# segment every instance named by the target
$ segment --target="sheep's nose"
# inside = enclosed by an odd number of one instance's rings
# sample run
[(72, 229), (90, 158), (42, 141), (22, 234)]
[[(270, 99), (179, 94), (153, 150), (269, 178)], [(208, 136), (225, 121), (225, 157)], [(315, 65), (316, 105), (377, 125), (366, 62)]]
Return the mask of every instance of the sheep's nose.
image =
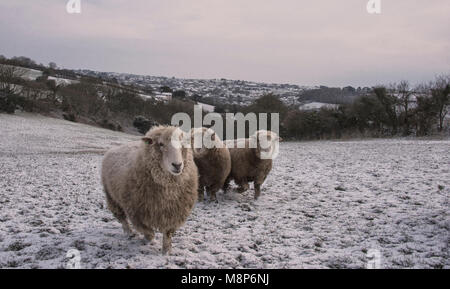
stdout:
[(178, 171), (180, 171), (180, 169), (182, 165), (182, 163), (172, 163), (172, 166)]

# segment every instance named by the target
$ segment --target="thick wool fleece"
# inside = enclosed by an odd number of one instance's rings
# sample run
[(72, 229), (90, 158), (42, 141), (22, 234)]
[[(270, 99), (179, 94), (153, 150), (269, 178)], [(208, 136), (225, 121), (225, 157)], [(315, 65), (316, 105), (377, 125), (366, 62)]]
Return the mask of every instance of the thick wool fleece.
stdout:
[[(226, 141), (226, 144), (229, 148), (231, 159), (231, 171), (229, 177), (228, 177), (224, 186), (224, 190), (226, 190), (230, 181), (233, 180), (240, 187), (238, 191), (243, 192), (249, 188), (248, 182), (254, 182), (255, 190), (255, 199), (259, 197), (260, 193), (260, 188), (272, 168), (272, 159), (260, 159), (260, 148), (251, 148), (250, 145), (251, 139), (240, 139), (236, 140)], [(245, 142), (245, 148), (237, 148), (237, 142)]]
[(212, 200), (216, 200), (216, 192), (220, 190), (224, 185), (225, 181), (230, 173), (231, 169), (231, 157), (228, 148), (223, 145), (221, 147), (207, 148), (202, 149), (201, 153), (194, 153), (194, 159), (199, 171), (199, 200), (203, 199), (204, 188)]
[[(149, 144), (139, 141), (112, 149), (106, 153), (102, 166), (102, 179), (108, 202), (108, 206), (116, 217), (122, 222), (128, 218), (136, 229), (138, 231), (146, 235), (152, 235), (154, 230), (165, 232), (172, 233), (183, 224), (190, 213), (197, 198), (198, 182), (198, 171), (194, 162), (191, 149), (183, 149), (184, 168), (181, 175), (175, 176), (164, 170), (160, 165), (162, 154), (158, 147), (157, 143)], [(170, 135), (176, 128), (159, 126), (152, 129), (147, 133), (146, 137), (170, 140)]]

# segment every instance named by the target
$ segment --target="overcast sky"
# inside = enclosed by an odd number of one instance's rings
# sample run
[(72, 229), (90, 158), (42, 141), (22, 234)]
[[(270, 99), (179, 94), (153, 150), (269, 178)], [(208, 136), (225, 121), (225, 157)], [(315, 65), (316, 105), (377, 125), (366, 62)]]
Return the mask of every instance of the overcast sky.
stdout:
[(414, 83), (431, 80), (437, 74), (450, 73), (450, 0), (381, 0), (381, 14), (373, 15), (366, 13), (367, 0), (161, 0), (81, 0), (82, 14), (67, 14), (66, 7), (67, 0), (0, 0), (0, 53), (8, 57), (23, 55), (45, 64), (53, 60), (61, 67), (191, 78), (225, 78), (306, 85), (353, 86), (369, 86), (407, 79)]

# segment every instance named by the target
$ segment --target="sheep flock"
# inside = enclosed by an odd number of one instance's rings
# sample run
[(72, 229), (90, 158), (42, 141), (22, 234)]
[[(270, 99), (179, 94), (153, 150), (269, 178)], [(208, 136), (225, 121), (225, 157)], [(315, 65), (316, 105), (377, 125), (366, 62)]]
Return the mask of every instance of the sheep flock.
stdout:
[(131, 226), (149, 241), (153, 240), (155, 232), (161, 232), (163, 236), (162, 254), (170, 253), (171, 249), (172, 237), (176, 230), (183, 225), (193, 209), (196, 200), (202, 201), (206, 192), (211, 201), (217, 202), (216, 194), (221, 188), (225, 194), (232, 179), (239, 187), (238, 192), (242, 193), (249, 189), (249, 183), (254, 182), (255, 200), (260, 196), (261, 186), (272, 168), (272, 160), (278, 152), (278, 135), (271, 131), (262, 130), (255, 132), (250, 138), (223, 141), (209, 128), (196, 128), (187, 133), (173, 126), (155, 126), (149, 130), (141, 140), (110, 149), (105, 155), (102, 164), (101, 177), (108, 207), (116, 219), (120, 222), (125, 233), (133, 237)]

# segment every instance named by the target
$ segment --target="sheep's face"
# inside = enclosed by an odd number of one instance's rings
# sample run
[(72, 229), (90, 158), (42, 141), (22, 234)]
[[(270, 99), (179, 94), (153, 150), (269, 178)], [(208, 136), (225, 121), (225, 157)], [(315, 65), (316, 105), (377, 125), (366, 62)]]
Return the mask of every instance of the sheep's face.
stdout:
[(252, 141), (256, 142), (257, 151), (259, 159), (274, 159), (278, 156), (279, 150), (279, 143), (281, 139), (275, 132), (263, 130), (259, 130), (251, 137)]
[(184, 159), (186, 155), (186, 149), (183, 148), (182, 142), (184, 134), (180, 129), (172, 127), (166, 127), (166, 128), (149, 132), (143, 139), (145, 143), (153, 148), (159, 155), (160, 163), (160, 167), (165, 171), (175, 176), (182, 174), (184, 166)]
[(223, 143), (220, 139), (218, 135), (211, 128), (193, 128), (191, 131), (191, 145), (193, 150), (194, 156), (199, 157), (203, 155), (213, 148), (220, 148), (224, 147)]

